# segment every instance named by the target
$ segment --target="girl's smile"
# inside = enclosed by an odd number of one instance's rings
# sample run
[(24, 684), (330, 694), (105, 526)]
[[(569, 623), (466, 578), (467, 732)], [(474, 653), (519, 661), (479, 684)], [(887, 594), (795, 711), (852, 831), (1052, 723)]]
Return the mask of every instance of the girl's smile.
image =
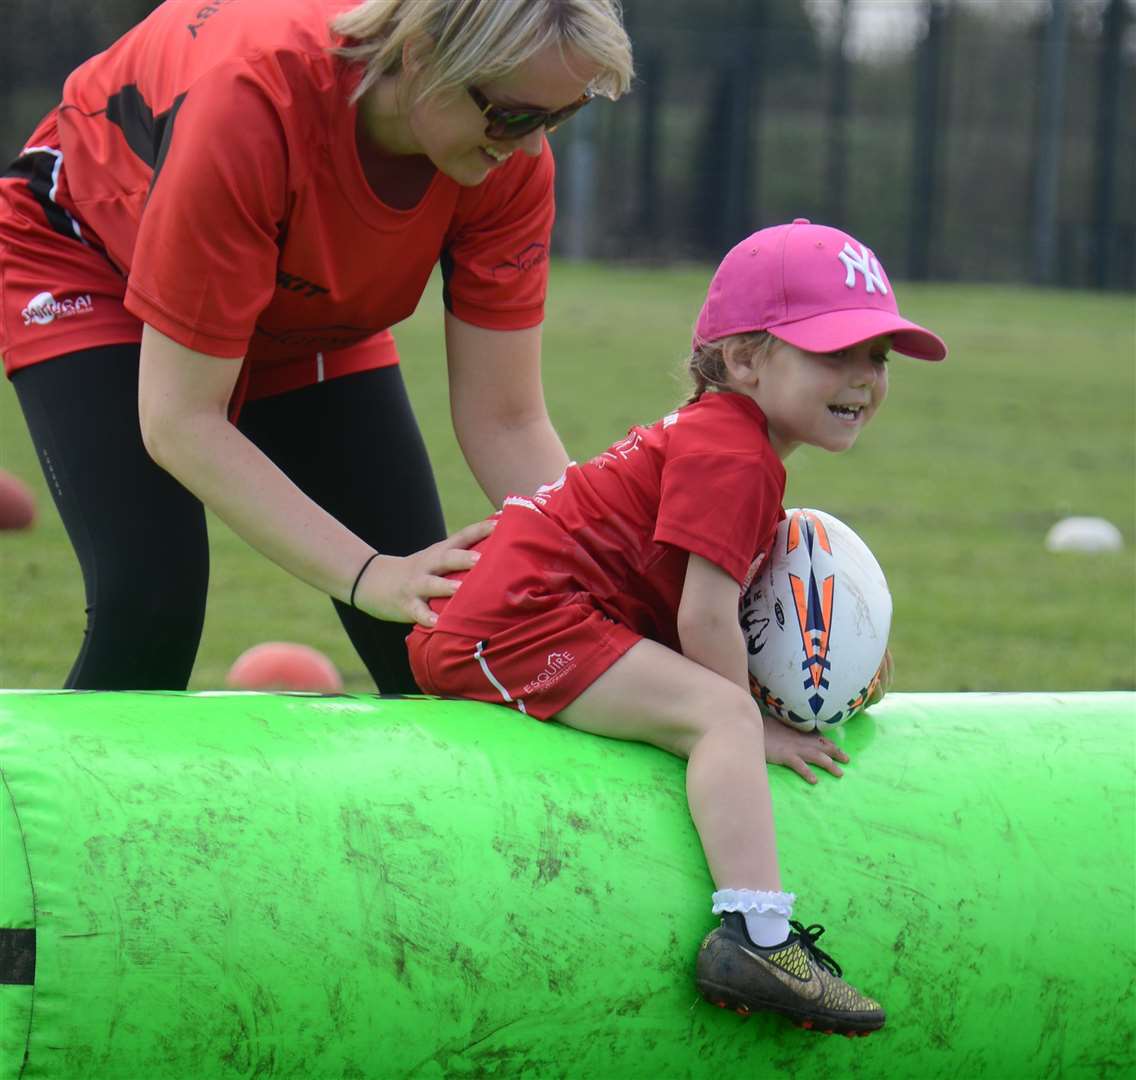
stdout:
[(887, 355), (891, 340), (887, 336), (865, 341), (839, 352), (826, 354), (808, 352), (776, 339), (758, 360), (751, 380), (743, 389), (755, 400), (767, 418), (770, 440), (782, 460), (803, 442), (837, 453), (850, 448), (886, 398), (888, 386)]

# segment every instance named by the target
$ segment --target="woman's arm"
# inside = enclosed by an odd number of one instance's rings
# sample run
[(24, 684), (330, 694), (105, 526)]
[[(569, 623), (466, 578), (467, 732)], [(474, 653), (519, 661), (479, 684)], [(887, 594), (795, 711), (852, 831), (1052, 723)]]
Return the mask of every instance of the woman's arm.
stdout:
[[(180, 345), (148, 325), (143, 332), (139, 386), (139, 416), (143, 440), (150, 455), (245, 540), (290, 573), (339, 600), (348, 601), (357, 574), (374, 549), (313, 502), (227, 418), (227, 407), (241, 368), (241, 361), (207, 356)], [(452, 594), (456, 586), (436, 575), (472, 566), (472, 554), (459, 548), (487, 534), (490, 526), (482, 523), (407, 558), (381, 556), (370, 565), (356, 593), (356, 606), (379, 618), (432, 623), (424, 598)]]
[(554, 481), (566, 468), (569, 458), (547, 414), (541, 380), (541, 327), (515, 331), (490, 331), (467, 323), (447, 312), (445, 320), (451, 411), (454, 432), (471, 471), (494, 507), (499, 507), (508, 493), (531, 494), (542, 484)]

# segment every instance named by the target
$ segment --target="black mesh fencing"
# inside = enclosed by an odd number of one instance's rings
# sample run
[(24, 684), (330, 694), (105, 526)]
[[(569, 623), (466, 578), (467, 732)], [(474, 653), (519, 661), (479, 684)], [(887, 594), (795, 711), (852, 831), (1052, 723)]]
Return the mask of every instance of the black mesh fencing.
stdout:
[[(841, 19), (879, 0), (776, 2), (625, 0), (639, 71), (634, 93), (621, 103), (601, 105), (554, 136), (560, 163), (560, 252), (598, 257), (654, 260), (715, 259), (752, 229), (801, 217), (840, 226), (868, 239), (895, 275), (918, 279), (1004, 281), (1121, 289), (1136, 288), (1136, 4), (1124, 0), (898, 0), (890, 5), (907, 18), (914, 40), (901, 45), (840, 43)], [(1061, 38), (1054, 45), (1054, 7)]]
[[(1136, 289), (1136, 0), (624, 0), (639, 73), (632, 93), (621, 102), (591, 105), (552, 136), (559, 163), (557, 249), (561, 256), (657, 262), (718, 259), (731, 244), (756, 228), (800, 217), (838, 225), (870, 242), (894, 276), (921, 279), (1005, 281), (1116, 289)], [(40, 116), (56, 101), (66, 74), (154, 7), (148, 0), (0, 0), (0, 156), (12, 158)]]

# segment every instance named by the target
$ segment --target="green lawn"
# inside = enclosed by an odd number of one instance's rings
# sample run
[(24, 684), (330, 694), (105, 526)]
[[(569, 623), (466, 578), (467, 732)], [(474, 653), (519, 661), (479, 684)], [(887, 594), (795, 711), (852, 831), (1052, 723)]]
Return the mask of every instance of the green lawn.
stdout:
[[(943, 334), (953, 353), (942, 366), (895, 358), (890, 402), (853, 451), (838, 457), (805, 447), (790, 459), (787, 504), (821, 507), (849, 522), (872, 547), (888, 576), (896, 603), (892, 642), (901, 691), (1136, 689), (1136, 419), (1136, 312), (1131, 297), (993, 287), (908, 285), (899, 289), (906, 313)], [(710, 269), (644, 270), (559, 264), (555, 268), (545, 338), (545, 380), (550, 410), (571, 454), (583, 460), (604, 447), (633, 423), (654, 420), (684, 396), (680, 362)], [(0, 535), (0, 687), (58, 687), (78, 647), (84, 623), (80, 574), (40, 475), (11, 386), (0, 389), (0, 464), (34, 485), (41, 517), (34, 531)], [(373, 690), (326, 600), (264, 560), (212, 520), (213, 577), (203, 642), (191, 689), (218, 688), (231, 661), (248, 645), (271, 638), (303, 641), (326, 651), (342, 669), (349, 690)], [(434, 462), (451, 528), (481, 516), (489, 509), (461, 460), (448, 423), (437, 283), (414, 318), (398, 330), (405, 371)], [(1118, 555), (1052, 555), (1043, 550), (1044, 532), (1059, 518), (1073, 514), (1104, 515), (1120, 527), (1130, 548)]]

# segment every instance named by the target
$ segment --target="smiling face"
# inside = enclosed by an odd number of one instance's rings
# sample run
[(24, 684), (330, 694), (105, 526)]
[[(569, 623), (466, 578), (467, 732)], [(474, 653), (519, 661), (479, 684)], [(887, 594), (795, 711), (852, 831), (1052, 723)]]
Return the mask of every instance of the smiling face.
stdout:
[[(486, 122), (468, 92), (430, 96), (400, 109), (398, 101), (413, 100), (413, 64), (407, 66), (408, 84), (396, 89), (392, 84), (377, 86), (369, 126), (373, 137), (392, 154), (422, 154), (428, 157), (437, 169), (463, 186), (477, 186), (516, 151), (538, 157), (543, 149), (544, 129), (538, 129), (519, 139), (499, 139), (486, 136)], [(529, 106), (552, 111), (577, 101), (600, 70), (575, 51), (552, 44), (539, 51), (506, 76), (478, 83), (477, 88), (491, 104), (503, 106)]]
[(767, 418), (770, 440), (779, 457), (784, 459), (798, 446), (805, 443), (836, 453), (849, 449), (886, 398), (888, 387), (887, 357), (891, 342), (889, 337), (878, 337), (833, 354), (810, 353), (776, 339), (747, 365), (728, 362), (733, 388), (753, 398)]

